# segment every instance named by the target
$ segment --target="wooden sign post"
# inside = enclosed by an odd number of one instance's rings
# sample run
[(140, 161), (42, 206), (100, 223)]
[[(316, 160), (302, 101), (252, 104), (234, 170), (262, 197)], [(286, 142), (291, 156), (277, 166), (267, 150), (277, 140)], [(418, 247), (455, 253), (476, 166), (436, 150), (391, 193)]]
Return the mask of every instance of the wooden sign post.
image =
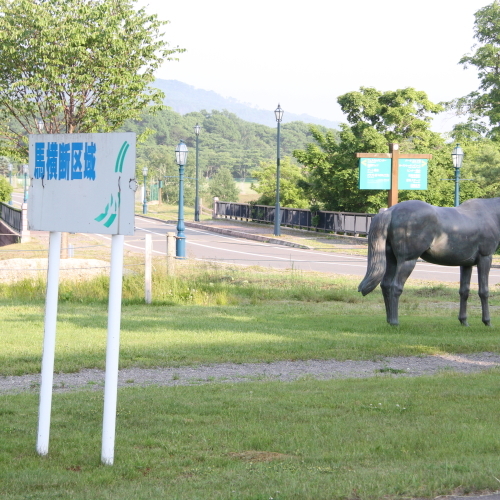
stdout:
[[(398, 197), (399, 181), (398, 177), (399, 173), (399, 163), (400, 159), (421, 160), (428, 159), (426, 160), (432, 159), (432, 154), (401, 154), (399, 150), (399, 145), (395, 143), (389, 143), (389, 153), (356, 153), (356, 158), (391, 159), (391, 166), (390, 181), (388, 197), (388, 208), (398, 203)], [(409, 187), (406, 189), (417, 189), (414, 187)]]

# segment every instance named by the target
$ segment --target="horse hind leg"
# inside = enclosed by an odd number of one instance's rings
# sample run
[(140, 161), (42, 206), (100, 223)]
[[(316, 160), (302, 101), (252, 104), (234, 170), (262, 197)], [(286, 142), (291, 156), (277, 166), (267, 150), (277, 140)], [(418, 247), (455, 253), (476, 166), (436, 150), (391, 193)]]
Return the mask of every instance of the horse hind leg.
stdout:
[(492, 260), (492, 256), (490, 255), (488, 256), (480, 257), (477, 264), (479, 289), (478, 292), (481, 301), (482, 309), (482, 319), (483, 323), (487, 326), (491, 326), (489, 311), (489, 306), (488, 302), (489, 292), (488, 283)]
[(472, 271), (472, 266), (460, 266), (460, 287), (459, 291), (460, 299), (460, 307), (458, 319), (463, 326), (469, 326), (467, 319), (467, 301), (469, 296), (470, 290), (470, 283)]
[(399, 299), (403, 291), (404, 285), (414, 268), (416, 264), (416, 259), (397, 263), (394, 270), (390, 275), (387, 270), (381, 285), (386, 305), (387, 317), (387, 322), (392, 325), (395, 326), (399, 325), (398, 311), (399, 307)]
[(398, 323), (398, 315), (397, 308), (394, 315), (391, 298), (391, 285), (394, 279), (397, 268), (397, 262), (395, 257), (390, 248), (386, 249), (386, 270), (380, 285), (383, 295), (386, 312), (386, 316), (388, 324), (397, 325)]

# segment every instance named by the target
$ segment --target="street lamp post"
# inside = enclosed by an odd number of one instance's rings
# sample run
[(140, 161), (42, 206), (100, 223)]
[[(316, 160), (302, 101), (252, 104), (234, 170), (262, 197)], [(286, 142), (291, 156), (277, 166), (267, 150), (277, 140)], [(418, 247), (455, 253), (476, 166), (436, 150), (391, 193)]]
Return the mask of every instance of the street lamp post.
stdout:
[(454, 207), (458, 206), (460, 203), (460, 198), (459, 194), (460, 190), (460, 167), (461, 169), (464, 154), (462, 149), (458, 143), (452, 153), (452, 159), (455, 170), (455, 192)]
[(44, 127), (44, 123), (40, 118), (37, 122), (37, 127), (40, 134), (43, 132)]
[(29, 172), (29, 168), (27, 164), (25, 164), (23, 165), (24, 185), (24, 198), (23, 203), (27, 203), (28, 199), (27, 179), (28, 174)]
[[(8, 165), (9, 177), (9, 183), (12, 187), (12, 168), (13, 170), (12, 164), (10, 164)], [(11, 205), (13, 204), (12, 197), (12, 192), (11, 192), (9, 201), (8, 202), (9, 205)]]
[(280, 195), (280, 126), (284, 112), (278, 103), (278, 108), (274, 111), (277, 123), (277, 163), (276, 186), (276, 202), (275, 209), (274, 232), (274, 236), (280, 236)]
[(200, 218), (199, 209), (199, 136), (201, 128), (197, 123), (194, 129), (196, 136), (196, 167), (195, 202), (195, 222), (199, 222)]
[(147, 166), (142, 169), (143, 177), (144, 194), (143, 203), (143, 214), (147, 214), (148, 210), (147, 203), (147, 198), (146, 179), (148, 171), (148, 170)]
[(187, 159), (188, 150), (186, 144), (181, 140), (175, 151), (176, 157), (176, 162), (179, 166), (179, 196), (178, 219), (177, 229), (176, 248), (176, 258), (186, 258), (185, 244), (186, 245), (184, 232), (185, 228), (184, 219), (184, 169)]

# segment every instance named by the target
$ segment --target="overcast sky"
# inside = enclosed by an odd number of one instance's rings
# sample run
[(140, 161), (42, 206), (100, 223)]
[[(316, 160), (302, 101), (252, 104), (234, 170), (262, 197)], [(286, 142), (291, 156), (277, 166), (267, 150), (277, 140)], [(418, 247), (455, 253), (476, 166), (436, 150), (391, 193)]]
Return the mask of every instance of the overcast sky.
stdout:
[[(166, 38), (171, 45), (187, 49), (178, 62), (166, 62), (157, 73), (158, 78), (178, 80), (198, 88), (213, 91), (263, 109), (274, 110), (279, 102), (285, 111), (338, 121), (346, 121), (335, 99), (343, 93), (358, 90), (360, 86), (372, 86), (383, 91), (411, 87), (425, 91), (433, 102), (437, 102), (462, 96), (479, 87), (475, 69), (464, 70), (457, 62), (474, 45), (473, 32), (474, 12), (493, 2), (482, 0), (468, 0), (462, 3), (450, 0), (420, 0), (416, 2), (401, 0), (312, 0), (298, 3), (288, 0), (255, 0), (244, 2), (225, 0), (191, 0), (187, 2), (167, 2), (163, 0), (140, 0), (150, 13), (157, 13), (161, 19), (171, 21), (166, 28)], [(453, 118), (444, 117), (435, 123), (434, 130), (445, 131), (451, 129)]]

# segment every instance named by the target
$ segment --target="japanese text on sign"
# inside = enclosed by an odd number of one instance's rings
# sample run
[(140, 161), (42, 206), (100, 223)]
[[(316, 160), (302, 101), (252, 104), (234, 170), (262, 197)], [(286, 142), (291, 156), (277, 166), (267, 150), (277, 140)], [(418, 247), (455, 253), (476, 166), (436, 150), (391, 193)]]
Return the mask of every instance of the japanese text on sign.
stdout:
[(35, 142), (35, 163), (33, 175), (35, 179), (58, 180), (79, 180), (84, 179), (95, 180), (96, 176), (95, 169), (97, 147), (94, 142), (75, 142), (69, 143), (47, 142)]
[(411, 159), (399, 158), (399, 166), (398, 189), (403, 190), (423, 190), (427, 189), (427, 183), (428, 159)]

